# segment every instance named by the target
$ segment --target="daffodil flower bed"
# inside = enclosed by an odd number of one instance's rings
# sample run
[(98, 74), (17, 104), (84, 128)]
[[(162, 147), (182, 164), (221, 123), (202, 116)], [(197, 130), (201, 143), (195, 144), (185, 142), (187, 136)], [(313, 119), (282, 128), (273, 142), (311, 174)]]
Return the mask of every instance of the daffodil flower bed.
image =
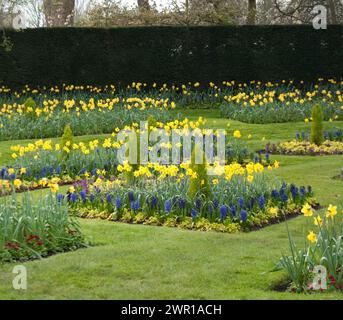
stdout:
[[(236, 163), (225, 166), (222, 174), (210, 178), (210, 191), (207, 197), (198, 192), (195, 197), (191, 197), (189, 193), (192, 181), (197, 181), (199, 190), (203, 188), (204, 181), (200, 180), (196, 173), (186, 165), (180, 171), (177, 166), (169, 166), (155, 165), (150, 168), (141, 166), (137, 172), (135, 183), (128, 184), (123, 180), (116, 179), (111, 181), (99, 178), (95, 181), (83, 181), (71, 187), (66, 195), (57, 194), (58, 200), (68, 202), (74, 213), (80, 217), (91, 218), (99, 218), (122, 222), (179, 227), (188, 229), (209, 230), (224, 232), (235, 232), (252, 230), (273, 223), (282, 221), (287, 217), (296, 216), (305, 202), (316, 204), (310, 187), (306, 188), (283, 184), (266, 176), (263, 172), (265, 168), (260, 164), (250, 163), (245, 167)], [(150, 171), (158, 171), (159, 175), (152, 175)]]
[(153, 116), (156, 120), (166, 121), (172, 118), (170, 114), (166, 110), (175, 108), (175, 103), (166, 99), (162, 99), (156, 100), (149, 97), (138, 98), (133, 96), (124, 98), (114, 97), (103, 99), (98, 99), (91, 97), (86, 100), (81, 100), (69, 99), (61, 100), (54, 98), (41, 100), (39, 105), (31, 98), (21, 103), (15, 102), (13, 104), (5, 103), (0, 107), (0, 140), (30, 139), (54, 137), (62, 135), (63, 129), (67, 124), (71, 125), (75, 135), (80, 135), (110, 133), (117, 127), (122, 127), (133, 122), (147, 120), (149, 116)]
[[(11, 147), (14, 165), (3, 167), (0, 171), (0, 194), (5, 192), (14, 181), (15, 189), (32, 189), (59, 184), (65, 184), (83, 179), (94, 179), (98, 177), (115, 178), (123, 171), (117, 160), (117, 153), (124, 143), (118, 136), (120, 129), (116, 128), (110, 137), (100, 141), (96, 139), (86, 143), (74, 143), (72, 135), (66, 142), (54, 143), (50, 140), (41, 140), (25, 145), (15, 145)], [(226, 130), (227, 138), (225, 149), (226, 153), (226, 163), (237, 162), (245, 166), (251, 161), (272, 168), (273, 163), (269, 156), (263, 159), (252, 152), (241, 139), (241, 133), (237, 130), (232, 133)], [(171, 130), (175, 129), (184, 130), (188, 135), (188, 129), (192, 129), (194, 134), (202, 137), (208, 135), (208, 130), (200, 128), (207, 122), (201, 117), (194, 122), (187, 119), (170, 121), (165, 123), (151, 120), (150, 131), (164, 130), (171, 140)], [(133, 132), (137, 134), (142, 133), (138, 123), (134, 123), (130, 126), (125, 126), (122, 130)], [(161, 148), (170, 152), (171, 143), (161, 143)], [(182, 147), (181, 139), (179, 147)]]
[(292, 82), (274, 83), (270, 83), (261, 88), (257, 86), (255, 87), (243, 86), (239, 92), (224, 96), (225, 101), (220, 108), (223, 116), (232, 119), (250, 123), (269, 123), (290, 122), (308, 120), (311, 116), (311, 111), (313, 104), (318, 103), (322, 105), (323, 112), (325, 120), (339, 120), (343, 119), (343, 95), (342, 86), (343, 82), (338, 82), (332, 79), (325, 83), (322, 79), (310, 89), (306, 86), (294, 86)]
[(45, 257), (54, 253), (63, 252), (85, 247), (86, 243), (84, 237), (76, 220), (69, 215), (69, 210), (67, 205), (57, 201), (55, 195), (51, 193), (37, 200), (33, 200), (30, 194), (27, 193), (19, 200), (15, 194), (3, 199), (0, 204), (0, 261), (4, 262), (13, 261), (21, 261)]
[(332, 155), (343, 154), (343, 142), (339, 141), (333, 141), (327, 140), (322, 143), (319, 146), (309, 141), (303, 140), (305, 141), (291, 140), (293, 141), (283, 142), (277, 145), (268, 143), (266, 146), (264, 152), (274, 154), (299, 155)]
[(168, 110), (178, 108), (220, 107), (223, 116), (241, 121), (253, 123), (267, 123), (276, 122), (299, 121), (310, 118), (313, 103), (321, 103), (325, 120), (343, 120), (343, 114), (342, 81), (318, 79), (312, 83), (296, 83), (292, 80), (275, 83), (252, 80), (244, 83), (238, 83), (234, 81), (225, 81), (216, 84), (212, 82), (207, 84), (198, 82), (175, 85), (134, 82), (126, 87), (118, 87), (111, 85), (102, 87), (94, 86), (70, 85), (36, 88), (32, 88), (28, 85), (20, 90), (12, 90), (4, 85), (0, 87), (0, 140), (36, 138), (46, 138), (60, 136), (66, 124), (70, 124), (75, 135), (110, 133), (116, 126), (120, 127), (152, 116), (161, 121), (172, 119)]
[(307, 227), (308, 232), (305, 243), (305, 247), (299, 249), (289, 232), (288, 233), (291, 252), (291, 255), (283, 255), (276, 267), (276, 270), (284, 270), (291, 280), (291, 284), (288, 289), (294, 292), (307, 292), (311, 293), (318, 292), (339, 290), (343, 291), (343, 210), (331, 204), (323, 213), (316, 211), (309, 203), (305, 203), (301, 211), (308, 220)]

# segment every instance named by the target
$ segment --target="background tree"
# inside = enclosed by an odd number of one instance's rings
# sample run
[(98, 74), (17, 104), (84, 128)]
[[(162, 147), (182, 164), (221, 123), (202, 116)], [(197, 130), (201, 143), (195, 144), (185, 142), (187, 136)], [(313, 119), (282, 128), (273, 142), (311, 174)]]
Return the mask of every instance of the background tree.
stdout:
[(22, 10), (21, 6), (25, 5), (26, 1), (27, 0), (0, 0), (0, 27), (3, 28), (11, 28), (13, 25), (13, 21), (17, 16), (18, 11)]
[(257, 4), (256, 0), (248, 0), (248, 11), (247, 20), (247, 24), (252, 25), (254, 25), (256, 22), (256, 16)]
[(28, 0), (27, 3), (24, 8), (24, 11), (27, 17), (28, 22), (29, 26), (34, 28), (43, 27), (45, 26), (45, 17), (43, 5), (43, 1), (39, 0)]
[(75, 0), (44, 0), (44, 10), (47, 27), (52, 27), (73, 26), (74, 24), (74, 18)]
[(276, 11), (275, 20), (280, 23), (301, 23), (308, 24), (312, 23), (314, 15), (312, 12), (313, 8), (317, 5), (322, 5), (327, 8), (328, 12), (328, 23), (331, 24), (343, 23), (343, 3), (339, 0), (273, 0)]
[(150, 7), (149, 0), (137, 0), (137, 4), (140, 11), (149, 11), (150, 9)]
[[(156, 26), (161, 25), (179, 25), (183, 26), (200, 25), (221, 25), (232, 24), (236, 25), (249, 24), (296, 24), (303, 23), (310, 24), (315, 16), (312, 12), (314, 6), (320, 4), (325, 6), (328, 10), (328, 23), (343, 23), (343, 4), (338, 0), (170, 0), (169, 7), (157, 8), (155, 1), (143, 0), (132, 1), (136, 6), (129, 6), (120, 0), (37, 0), (44, 1), (45, 11), (50, 18), (48, 26), (72, 25), (98, 27)], [(78, 14), (77, 3), (82, 4), (83, 8)], [(67, 15), (72, 19), (66, 19)]]

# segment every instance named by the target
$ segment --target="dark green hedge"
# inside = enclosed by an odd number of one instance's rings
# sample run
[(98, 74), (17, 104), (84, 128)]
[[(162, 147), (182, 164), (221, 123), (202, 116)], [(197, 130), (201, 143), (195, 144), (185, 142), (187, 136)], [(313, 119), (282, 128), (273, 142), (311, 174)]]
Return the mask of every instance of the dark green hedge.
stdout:
[(6, 85), (15, 86), (25, 84), (57, 84), (61, 83), (90, 84), (128, 83), (135, 81), (164, 83), (193, 81), (208, 82), (234, 79), (240, 81), (257, 79), (268, 81), (285, 79), (312, 80), (319, 77), (343, 77), (343, 26), (329, 26), (327, 30), (315, 30), (310, 26), (241, 26), (237, 27), (220, 26), (218, 27), (194, 27), (190, 28), (166, 27), (107, 29), (67, 28), (51, 29), (30, 29), (22, 31), (6, 31), (14, 45), (12, 51), (7, 52), (0, 47), (0, 81)]

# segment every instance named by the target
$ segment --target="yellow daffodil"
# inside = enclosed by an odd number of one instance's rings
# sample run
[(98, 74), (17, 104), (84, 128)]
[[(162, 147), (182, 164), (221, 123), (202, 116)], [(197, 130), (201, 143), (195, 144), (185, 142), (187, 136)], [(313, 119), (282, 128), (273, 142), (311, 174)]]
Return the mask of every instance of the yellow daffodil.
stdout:
[(241, 132), (239, 130), (235, 130), (233, 134), (234, 137), (239, 139), (240, 137), (241, 139)]
[(334, 206), (330, 204), (328, 208), (326, 213), (326, 217), (329, 218), (333, 219), (336, 214), (337, 216), (337, 206)]
[(323, 221), (320, 216), (316, 216), (318, 217), (314, 217), (314, 224), (317, 226), (322, 226), (323, 225)]
[(313, 211), (311, 206), (307, 203), (302, 207), (301, 211), (304, 215), (306, 217), (311, 217), (313, 215)]
[(312, 231), (311, 230), (307, 236), (308, 241), (312, 242), (310, 243), (315, 243), (317, 241), (317, 237), (315, 233)]

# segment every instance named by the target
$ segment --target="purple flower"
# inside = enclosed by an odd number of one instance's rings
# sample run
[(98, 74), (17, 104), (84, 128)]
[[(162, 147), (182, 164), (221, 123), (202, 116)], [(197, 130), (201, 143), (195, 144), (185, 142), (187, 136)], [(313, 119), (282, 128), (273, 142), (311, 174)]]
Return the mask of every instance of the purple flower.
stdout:
[(186, 200), (182, 199), (179, 199), (178, 205), (179, 203), (179, 207), (182, 211), (182, 209), (185, 209), (186, 205)]
[(134, 193), (131, 191), (129, 191), (128, 194), (128, 198), (130, 202), (133, 202), (134, 200)]
[(259, 205), (260, 209), (264, 209), (265, 207), (265, 197), (262, 195), (261, 195), (258, 200)]
[(286, 193), (284, 192), (282, 192), (281, 195), (281, 199), (283, 202), (287, 202), (288, 201), (288, 197)]
[(74, 203), (76, 202), (78, 197), (76, 193), (72, 193), (70, 196), (70, 201)]
[(242, 209), (240, 213), (241, 219), (244, 223), (245, 222), (247, 221), (247, 211), (243, 209)]
[(244, 201), (242, 197), (241, 196), (238, 200), (238, 206), (241, 208), (243, 208), (244, 205)]
[(138, 200), (134, 201), (132, 201), (131, 204), (131, 209), (134, 211), (138, 211), (140, 207), (140, 204)]
[(236, 216), (237, 210), (235, 206), (235, 205), (232, 204), (230, 207), (231, 214), (234, 218)]
[(293, 185), (291, 185), (290, 192), (291, 190), (292, 198), (295, 199), (297, 197), (298, 193), (298, 188)]
[(170, 200), (167, 200), (165, 203), (165, 212), (170, 213), (171, 211), (172, 204)]
[(158, 200), (154, 195), (151, 199), (151, 207), (153, 208), (157, 206)]
[(191, 211), (191, 215), (192, 219), (195, 219), (197, 217), (198, 213), (195, 209), (192, 209)]
[(64, 195), (62, 194), (57, 194), (57, 196), (56, 197), (58, 202), (61, 203), (63, 201), (64, 197)]
[(274, 189), (275, 190), (272, 190), (271, 194), (274, 199), (277, 199), (279, 195), (279, 192), (278, 191)]
[(86, 197), (87, 199), (86, 192), (83, 190), (81, 190), (80, 193), (81, 198), (83, 202), (86, 202)]
[(306, 188), (303, 186), (301, 186), (300, 189), (300, 193), (303, 197), (306, 193)]
[(254, 207), (255, 202), (255, 198), (253, 197), (251, 197), (249, 201), (249, 202), (248, 206), (250, 210)]
[(116, 200), (115, 204), (117, 209), (119, 210), (122, 206), (122, 202), (120, 197), (117, 197)]
[(106, 197), (106, 201), (109, 203), (113, 202), (112, 201), (111, 195), (109, 194), (107, 194)]
[(196, 199), (195, 204), (196, 209), (199, 210), (200, 210), (201, 206), (201, 200), (200, 199)]
[(228, 210), (227, 211), (227, 207), (226, 205), (222, 205), (220, 208), (220, 219), (223, 220), (226, 218)]

